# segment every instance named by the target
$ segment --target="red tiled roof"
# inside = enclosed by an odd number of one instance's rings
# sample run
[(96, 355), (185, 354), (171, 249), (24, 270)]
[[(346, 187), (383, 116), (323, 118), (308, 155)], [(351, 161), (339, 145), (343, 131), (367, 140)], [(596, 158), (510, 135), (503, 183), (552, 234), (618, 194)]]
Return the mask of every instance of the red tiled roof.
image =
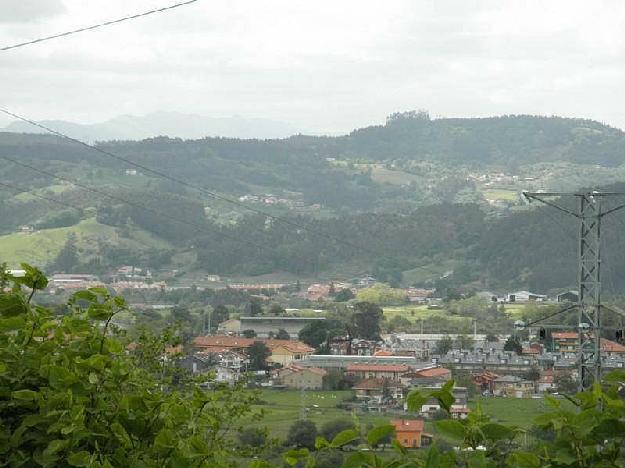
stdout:
[(382, 350), (375, 351), (374, 356), (392, 356), (393, 354), (393, 353), (387, 350)]
[(313, 352), (314, 349), (299, 341), (251, 338), (224, 335), (216, 335), (214, 336), (199, 336), (193, 339), (193, 346), (199, 348), (205, 348), (225, 350), (232, 348), (236, 349), (249, 347), (255, 342), (259, 341), (265, 343), (268, 348), (273, 351), (275, 348), (282, 347), (293, 353), (304, 353)]
[(579, 337), (578, 333), (574, 332), (553, 332), (552, 334), (552, 338), (557, 339), (575, 339)]
[(540, 350), (536, 348), (530, 347), (528, 348), (523, 348), (522, 350), (522, 354), (541, 354)]
[(419, 432), (423, 431), (424, 427), (424, 420), (407, 420), (401, 419), (403, 420), (392, 420), (391, 424), (395, 426), (395, 432)]
[(424, 369), (416, 371), (415, 373), (417, 377), (442, 377), (450, 375), (451, 371), (448, 369), (440, 367), (436, 367), (434, 368)]
[(306, 370), (314, 374), (325, 376), (327, 373), (327, 371), (321, 368), (315, 367), (304, 367), (296, 364), (293, 364), (277, 370), (278, 375), (285, 373), (300, 373), (306, 371)]
[(613, 341), (602, 338), (601, 339), (601, 351), (606, 352), (621, 353), (625, 353), (625, 346)]
[(401, 373), (409, 371), (409, 367), (405, 365), (379, 364), (351, 364), (347, 366), (347, 372), (392, 372)]

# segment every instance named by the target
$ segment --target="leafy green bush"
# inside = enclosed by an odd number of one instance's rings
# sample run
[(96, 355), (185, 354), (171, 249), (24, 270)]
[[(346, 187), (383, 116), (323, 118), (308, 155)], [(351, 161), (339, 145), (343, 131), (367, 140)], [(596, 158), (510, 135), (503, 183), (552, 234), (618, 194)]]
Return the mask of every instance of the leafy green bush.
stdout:
[(168, 340), (151, 338), (147, 333), (134, 347), (136, 352), (128, 351), (113, 324), (116, 314), (126, 309), (124, 298), (111, 296), (105, 288), (95, 288), (75, 293), (69, 301), (64, 315), (56, 315), (48, 309), (32, 303), (35, 292), (46, 287), (48, 279), (38, 270), (24, 264), (25, 277), (15, 278), (2, 274), (0, 285), (10, 285), (10, 291), (0, 289), (0, 428), (0, 466), (168, 467), (201, 467), (226, 466), (236, 454), (230, 430), (236, 429), (236, 422), (249, 414), (254, 395), (236, 388), (216, 387), (212, 392), (203, 392), (186, 380), (174, 379), (176, 372), (169, 372), (172, 363), (164, 357), (164, 348)]

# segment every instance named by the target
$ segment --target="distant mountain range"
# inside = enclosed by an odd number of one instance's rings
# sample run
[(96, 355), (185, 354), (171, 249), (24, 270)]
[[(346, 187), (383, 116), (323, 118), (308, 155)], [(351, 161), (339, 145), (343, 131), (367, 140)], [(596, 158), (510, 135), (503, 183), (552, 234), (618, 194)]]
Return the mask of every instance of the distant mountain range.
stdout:
[[(197, 115), (172, 112), (157, 112), (143, 116), (123, 115), (100, 123), (90, 124), (82, 124), (59, 120), (46, 120), (39, 122), (45, 125), (75, 138), (92, 142), (97, 141), (120, 140), (138, 140), (158, 136), (178, 137), (185, 139), (197, 139), (207, 137), (222, 137), (252, 139), (266, 139), (285, 138), (301, 132), (301, 130), (283, 122), (259, 118), (246, 118), (238, 116), (226, 117), (208, 117)], [(0, 132), (35, 133), (46, 133), (45, 131), (25, 122), (15, 121), (3, 128)]]

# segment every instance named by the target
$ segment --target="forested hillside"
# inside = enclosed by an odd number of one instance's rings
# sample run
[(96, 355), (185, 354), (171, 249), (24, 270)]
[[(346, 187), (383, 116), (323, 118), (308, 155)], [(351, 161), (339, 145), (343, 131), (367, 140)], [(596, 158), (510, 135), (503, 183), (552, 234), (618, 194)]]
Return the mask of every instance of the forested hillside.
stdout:
[[(119, 157), (114, 159), (73, 142), (50, 136), (0, 133), (0, 219), (0, 261), (26, 260), (46, 268), (59, 268), (58, 256), (74, 249), (73, 262), (64, 268), (102, 273), (126, 263), (155, 268), (175, 265), (187, 272), (200, 271), (237, 276), (282, 272), (310, 278), (336, 271), (376, 274), (380, 279), (407, 284), (441, 282), (478, 288), (526, 287), (540, 291), (575, 285), (576, 222), (548, 209), (533, 209), (522, 204), (518, 195), (525, 182), (535, 188), (597, 186), (619, 179), (625, 146), (624, 132), (591, 121), (523, 116), (480, 119), (430, 119), (424, 112), (391, 115), (384, 126), (363, 128), (343, 137), (296, 136), (282, 140), (248, 140), (213, 138), (187, 141), (162, 137), (139, 141), (115, 141), (98, 144), (100, 148)], [(625, 286), (625, 242), (617, 234), (625, 224), (619, 213), (605, 225), (606, 281)], [(179, 184), (132, 165), (150, 167), (185, 183)], [(25, 225), (37, 232), (27, 237), (16, 232)], [(537, 183), (533, 174), (548, 174)], [(582, 177), (587, 167), (592, 180)], [(576, 176), (565, 180), (568, 169)], [(453, 270), (445, 280), (438, 279)]]

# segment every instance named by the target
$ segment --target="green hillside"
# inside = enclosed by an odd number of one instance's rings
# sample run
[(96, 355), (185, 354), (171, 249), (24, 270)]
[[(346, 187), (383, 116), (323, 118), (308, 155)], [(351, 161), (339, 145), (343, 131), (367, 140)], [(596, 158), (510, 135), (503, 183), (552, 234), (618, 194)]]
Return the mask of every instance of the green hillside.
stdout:
[(5, 262), (11, 267), (19, 267), (20, 262), (24, 262), (39, 266), (44, 267), (54, 260), (65, 244), (70, 234), (76, 235), (78, 251), (82, 258), (86, 260), (97, 253), (98, 242), (105, 238), (107, 244), (114, 246), (140, 250), (164, 248), (169, 248), (169, 244), (141, 230), (134, 230), (131, 238), (120, 237), (119, 229), (99, 223), (93, 218), (81, 221), (78, 225), (68, 227), (38, 230), (30, 234), (17, 233), (0, 236), (0, 263)]
[[(182, 269), (181, 273), (197, 277), (206, 272), (241, 277), (331, 278), (370, 274), (392, 283), (481, 288), (528, 288), (542, 291), (575, 285), (575, 224), (547, 210), (524, 206), (518, 194), (525, 189), (573, 190), (583, 186), (598, 187), (625, 180), (625, 133), (589, 120), (517, 116), (476, 119), (430, 119), (426, 114), (407, 113), (390, 116), (385, 125), (363, 128), (341, 137), (296, 136), (281, 140), (248, 140), (217, 138), (186, 140), (161, 137), (138, 141), (101, 142), (101, 147), (133, 162), (186, 182), (186, 186), (53, 136), (0, 133), (0, 157), (11, 158), (0, 163), (0, 181), (20, 189), (0, 188), (0, 260), (50, 265), (64, 246), (70, 233), (76, 234), (78, 257), (74, 269), (103, 273), (124, 264), (156, 268)], [(625, 268), (625, 246), (615, 225), (606, 227), (606, 274), (615, 284), (606, 286), (616, 291), (625, 281), (618, 273)], [(38, 231), (31, 235), (15, 234), (20, 226), (32, 226)], [(78, 182), (78, 186), (58, 180), (54, 174)], [(625, 222), (619, 213), (611, 222)]]

